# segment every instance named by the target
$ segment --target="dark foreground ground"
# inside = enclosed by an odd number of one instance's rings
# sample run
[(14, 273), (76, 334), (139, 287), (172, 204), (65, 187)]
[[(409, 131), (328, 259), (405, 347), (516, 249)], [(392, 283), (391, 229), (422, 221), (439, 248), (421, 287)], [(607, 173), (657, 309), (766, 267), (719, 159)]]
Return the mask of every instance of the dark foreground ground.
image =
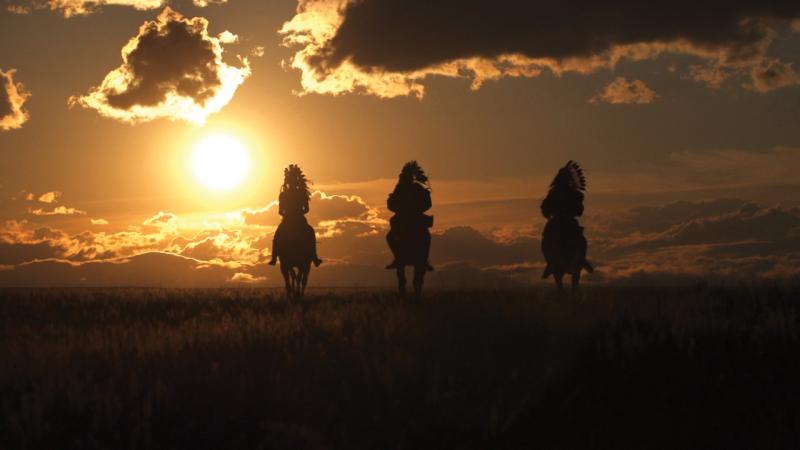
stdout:
[(3, 290), (0, 299), (0, 449), (280, 449), (527, 449), (677, 449), (800, 448), (800, 322), (797, 290), (761, 286), (718, 289), (703, 287), (681, 290), (588, 288), (582, 302), (556, 299), (550, 291), (515, 292), (431, 293), (422, 304), (403, 303), (387, 292), (319, 292), (300, 302), (287, 302), (274, 291), (126, 289), (80, 290)]

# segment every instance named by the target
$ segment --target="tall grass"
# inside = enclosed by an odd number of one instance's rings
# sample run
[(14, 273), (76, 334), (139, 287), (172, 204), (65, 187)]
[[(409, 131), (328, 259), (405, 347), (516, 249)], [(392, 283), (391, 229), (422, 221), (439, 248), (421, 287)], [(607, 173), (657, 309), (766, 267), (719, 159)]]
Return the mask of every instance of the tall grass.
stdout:
[(800, 374), (796, 291), (771, 287), (701, 288), (689, 289), (591, 289), (581, 301), (557, 298), (550, 292), (434, 292), (421, 303), (401, 302), (390, 291), (314, 292), (301, 302), (287, 302), (277, 291), (128, 289), (4, 290), (0, 295), (0, 448), (191, 449), (406, 448), (798, 448), (800, 432)]

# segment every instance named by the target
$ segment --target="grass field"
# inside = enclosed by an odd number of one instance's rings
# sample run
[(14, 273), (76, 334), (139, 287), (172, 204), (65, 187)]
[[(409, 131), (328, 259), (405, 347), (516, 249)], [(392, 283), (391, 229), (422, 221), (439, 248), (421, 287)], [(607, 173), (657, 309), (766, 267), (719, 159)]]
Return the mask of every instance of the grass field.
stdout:
[(303, 301), (287, 302), (278, 291), (246, 290), (86, 289), (3, 290), (0, 305), (0, 449), (347, 449), (494, 449), (800, 448), (800, 326), (798, 289), (742, 286), (733, 288), (656, 289), (588, 288), (581, 302), (556, 298), (550, 290), (519, 292), (431, 292), (422, 303), (403, 302), (387, 291), (314, 291)]

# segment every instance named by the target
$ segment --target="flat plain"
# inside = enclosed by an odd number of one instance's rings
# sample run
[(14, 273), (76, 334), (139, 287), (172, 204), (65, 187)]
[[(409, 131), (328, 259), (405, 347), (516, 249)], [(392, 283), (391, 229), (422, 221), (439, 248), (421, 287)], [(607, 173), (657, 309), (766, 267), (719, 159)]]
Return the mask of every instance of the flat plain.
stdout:
[(557, 297), (551, 289), (479, 292), (431, 291), (419, 302), (403, 301), (389, 290), (312, 290), (303, 301), (287, 301), (279, 291), (255, 289), (4, 289), (0, 296), (0, 449), (445, 449), (694, 448), (800, 448), (800, 347), (799, 288), (767, 285), (716, 287), (700, 285), (690, 288), (641, 288), (587, 287), (581, 299)]

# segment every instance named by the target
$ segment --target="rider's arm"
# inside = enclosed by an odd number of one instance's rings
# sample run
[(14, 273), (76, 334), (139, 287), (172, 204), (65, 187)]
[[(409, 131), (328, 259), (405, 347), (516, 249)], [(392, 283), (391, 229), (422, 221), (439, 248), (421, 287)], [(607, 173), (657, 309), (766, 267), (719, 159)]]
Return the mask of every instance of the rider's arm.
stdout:
[(432, 206), (431, 194), (430, 191), (426, 190), (424, 192), (422, 203), (422, 211), (428, 211)]

